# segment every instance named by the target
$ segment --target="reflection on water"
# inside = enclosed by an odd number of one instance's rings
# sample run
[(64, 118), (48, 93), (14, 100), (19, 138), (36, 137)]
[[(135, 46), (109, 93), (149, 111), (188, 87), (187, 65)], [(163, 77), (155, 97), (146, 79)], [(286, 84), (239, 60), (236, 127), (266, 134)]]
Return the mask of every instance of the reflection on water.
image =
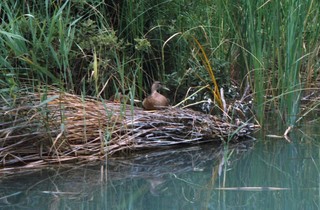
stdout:
[(128, 159), (109, 159), (105, 163), (75, 167), (53, 168), (7, 178), (2, 178), (0, 182), (0, 209), (7, 209), (317, 209), (320, 205), (320, 190), (319, 155), (320, 149), (316, 142), (317, 135), (304, 134), (297, 129), (291, 136), (292, 140), (291, 144), (281, 139), (262, 139), (232, 146), (221, 146), (207, 145), (168, 150), (164, 150), (132, 156)]

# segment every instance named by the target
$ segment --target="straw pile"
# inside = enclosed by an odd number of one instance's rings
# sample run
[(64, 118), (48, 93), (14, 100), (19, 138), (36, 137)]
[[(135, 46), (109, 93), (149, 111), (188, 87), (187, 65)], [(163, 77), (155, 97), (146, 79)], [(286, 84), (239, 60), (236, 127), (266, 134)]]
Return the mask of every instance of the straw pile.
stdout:
[(56, 91), (51, 91), (45, 94), (24, 92), (14, 99), (8, 100), (0, 100), (0, 167), (6, 167), (16, 165), (27, 167), (43, 166), (53, 163), (76, 161), (88, 161), (100, 159), (117, 153), (143, 149), (156, 149), (169, 146), (186, 144), (190, 145), (207, 142), (238, 141), (242, 138), (250, 135), (256, 126), (252, 124), (243, 122), (239, 120), (234, 124), (222, 120), (217, 117), (205, 114), (188, 109), (172, 108), (156, 111), (146, 111), (138, 107), (106, 101), (81, 97)]

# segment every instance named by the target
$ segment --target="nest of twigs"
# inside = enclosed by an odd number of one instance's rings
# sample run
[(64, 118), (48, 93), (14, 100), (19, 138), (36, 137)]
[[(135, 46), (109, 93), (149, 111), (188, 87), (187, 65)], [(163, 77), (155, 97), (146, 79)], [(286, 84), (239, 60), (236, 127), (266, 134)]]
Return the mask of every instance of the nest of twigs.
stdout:
[(177, 145), (192, 145), (207, 142), (236, 141), (251, 134), (256, 127), (254, 124), (242, 122), (241, 120), (235, 120), (236, 123), (230, 123), (231, 120), (223, 120), (215, 116), (205, 114), (188, 109), (172, 108), (154, 111), (146, 111), (138, 107), (102, 100), (86, 98), (57, 91), (51, 91), (44, 94), (27, 92), (23, 92), (14, 99), (6, 100), (0, 100), (0, 121), (0, 167), (6, 167), (17, 164), (21, 167), (28, 167), (43, 166), (48, 164), (75, 161), (87, 161), (96, 160), (116, 153), (144, 149), (155, 149)]

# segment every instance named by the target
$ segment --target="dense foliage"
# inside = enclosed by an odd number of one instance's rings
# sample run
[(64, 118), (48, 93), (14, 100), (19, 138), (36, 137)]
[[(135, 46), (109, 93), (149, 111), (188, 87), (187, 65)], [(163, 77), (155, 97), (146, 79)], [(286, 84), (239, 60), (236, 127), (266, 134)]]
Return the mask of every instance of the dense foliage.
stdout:
[[(199, 56), (199, 46), (194, 43), (194, 37), (199, 41), (205, 50), (220, 86), (231, 90), (232, 83), (244, 87), (247, 83), (251, 87), (259, 119), (262, 121), (266, 102), (272, 102), (289, 124), (293, 124), (299, 111), (299, 100), (302, 89), (311, 87), (316, 80), (320, 67), (319, 56), (319, 1), (307, 0), (272, 1), (256, 0), (242, 0), (238, 1), (218, 0), (214, 1), (206, 0), (195, 1), (179, 0), (140, 0), (136, 1), (104, 0), (76, 0), (72, 1), (52, 0), (37, 1), (5, 0), (0, 3), (1, 26), (0, 31), (0, 78), (1, 96), (4, 98), (26, 84), (36, 87), (40, 85), (53, 85), (71, 92), (108, 98), (116, 92), (121, 92), (141, 99), (146, 94), (153, 80), (161, 80), (176, 92), (170, 96), (173, 103), (183, 98), (191, 86), (193, 91), (208, 84), (213, 89), (212, 82)], [(204, 91), (193, 100), (201, 100), (213, 96)], [(228, 96), (235, 97), (234, 92), (230, 91)]]

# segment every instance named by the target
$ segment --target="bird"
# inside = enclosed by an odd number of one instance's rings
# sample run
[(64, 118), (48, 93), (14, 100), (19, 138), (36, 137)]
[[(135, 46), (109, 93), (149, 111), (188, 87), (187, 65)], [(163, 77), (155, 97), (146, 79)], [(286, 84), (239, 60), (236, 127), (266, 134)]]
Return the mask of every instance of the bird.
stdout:
[(156, 81), (152, 84), (151, 89), (151, 94), (143, 100), (142, 104), (144, 109), (147, 110), (157, 110), (166, 108), (169, 104), (169, 100), (164, 96), (156, 91), (163, 89), (170, 90), (164, 86), (160, 81)]

